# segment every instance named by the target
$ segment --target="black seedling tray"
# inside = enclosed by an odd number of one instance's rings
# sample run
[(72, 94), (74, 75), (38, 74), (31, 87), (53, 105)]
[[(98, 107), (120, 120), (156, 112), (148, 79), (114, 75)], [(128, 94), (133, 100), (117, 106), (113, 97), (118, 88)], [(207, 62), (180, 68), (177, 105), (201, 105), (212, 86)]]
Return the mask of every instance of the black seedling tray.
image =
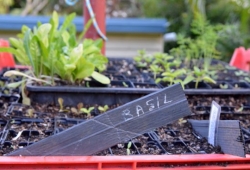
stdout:
[(12, 103), (17, 103), (19, 101), (20, 97), (20, 95), (19, 94), (11, 95), (0, 94), (0, 109), (4, 107), (4, 105), (8, 106)]
[[(10, 152), (19, 148), (23, 148), (36, 142), (43, 138), (53, 135), (57, 134), (86, 120), (83, 119), (75, 119), (60, 117), (56, 117), (50, 120), (51, 124), (48, 128), (44, 128), (47, 121), (48, 124), (48, 120), (41, 121), (37, 121), (37, 119), (25, 118), (13, 118), (10, 123), (4, 120), (0, 119), (0, 151), (6, 151)], [(206, 154), (207, 151), (202, 150), (202, 145), (200, 150), (196, 150), (191, 146), (192, 141), (187, 140), (180, 137), (180, 131), (167, 127), (163, 130), (157, 130), (146, 133), (136, 138), (132, 139), (127, 142), (116, 145), (109, 148), (108, 149), (94, 155), (130, 155), (163, 154)], [(192, 131), (192, 136), (201, 142), (204, 142), (203, 138), (193, 132)], [(26, 129), (20, 132), (19, 129), (24, 126)], [(17, 136), (19, 132), (20, 137), (13, 141)], [(165, 135), (169, 138), (159, 137)], [(131, 141), (131, 147), (128, 146)]]
[[(249, 105), (246, 105), (242, 106), (243, 107), (237, 109), (236, 107), (225, 106), (221, 107), (221, 114), (238, 114), (242, 115), (243, 113), (243, 115), (250, 114), (250, 107)], [(194, 108), (196, 114), (210, 114), (211, 108), (210, 106), (195, 106), (195, 110)]]
[[(169, 86), (169, 82), (162, 82), (158, 84), (155, 83), (153, 77), (152, 73), (141, 72), (136, 67), (133, 59), (119, 58), (109, 58), (109, 61), (107, 69), (103, 74), (107, 75), (112, 81), (110, 85), (104, 85), (94, 81), (90, 81), (88, 84), (88, 87), (60, 86), (48, 87), (50, 86), (35, 86), (30, 84), (26, 86), (29, 93), (29, 96), (34, 103), (57, 104), (58, 98), (63, 98), (68, 105), (76, 105), (76, 103), (82, 102), (86, 104), (100, 104), (104, 105), (106, 104), (110, 105), (115, 104), (124, 104), (131, 101), (156, 91), (162, 88)], [(245, 95), (250, 96), (250, 83), (237, 80), (237, 81), (232, 78), (231, 80), (218, 81), (216, 85), (209, 83), (204, 82), (200, 82), (197, 89), (194, 88), (196, 82), (192, 82), (186, 85), (184, 91), (186, 95)], [(228, 70), (228, 74), (235, 71), (236, 70)], [(213, 63), (222, 63), (219, 61), (213, 61)], [(10, 69), (6, 69), (2, 71), (2, 75), (5, 71)], [(18, 93), (14, 89), (14, 91), (10, 93)], [(227, 65), (224, 62), (223, 65)]]
[(140, 89), (136, 88), (132, 82), (125, 80), (127, 81), (112, 81), (111, 87), (91, 87), (87, 88), (79, 87), (59, 86), (51, 87), (44, 87), (29, 85), (26, 86), (29, 92), (29, 96), (34, 103), (49, 104), (54, 104), (58, 105), (58, 98), (63, 98), (65, 103), (70, 106), (74, 106), (81, 102), (85, 104), (90, 104), (88, 105), (97, 104), (106, 105), (120, 104), (124, 104), (156, 91), (157, 89), (152, 88), (146, 89)]

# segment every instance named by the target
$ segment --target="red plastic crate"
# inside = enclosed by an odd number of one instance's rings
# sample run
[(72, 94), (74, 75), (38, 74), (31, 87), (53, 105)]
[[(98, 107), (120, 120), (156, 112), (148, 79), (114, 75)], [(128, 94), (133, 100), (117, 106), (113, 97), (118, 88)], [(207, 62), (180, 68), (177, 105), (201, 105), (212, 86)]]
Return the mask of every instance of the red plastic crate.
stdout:
[(162, 170), (173, 169), (177, 170), (184, 169), (182, 170), (204, 169), (208, 170), (217, 169), (250, 169), (250, 155), (247, 155), (246, 158), (223, 154), (199, 154), (195, 155), (162, 155), (128, 156), (55, 156), (47, 156), (21, 157), (16, 157), (6, 156), (0, 157), (0, 169), (10, 170), (21, 170), (38, 169), (57, 170), (61, 169), (74, 170), (140, 170), (151, 169), (158, 170)]
[(230, 65), (242, 70), (246, 71), (250, 71), (250, 49), (246, 49), (243, 47), (238, 47), (240, 48), (236, 48), (230, 62)]

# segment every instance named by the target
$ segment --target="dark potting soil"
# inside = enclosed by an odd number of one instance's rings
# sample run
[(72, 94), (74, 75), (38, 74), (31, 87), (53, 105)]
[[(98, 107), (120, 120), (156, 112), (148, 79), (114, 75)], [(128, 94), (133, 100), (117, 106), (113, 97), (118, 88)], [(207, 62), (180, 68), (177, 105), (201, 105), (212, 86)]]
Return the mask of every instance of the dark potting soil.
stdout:
[[(173, 123), (157, 129), (151, 132), (143, 134), (135, 139), (131, 139), (131, 147), (128, 149), (129, 142), (116, 145), (106, 150), (96, 154), (97, 155), (129, 155), (148, 154), (152, 155), (165, 154), (194, 154), (217, 153), (221, 153), (220, 148), (209, 145), (205, 139), (194, 132), (191, 126), (187, 121), (187, 119), (209, 120), (209, 116), (210, 106), (213, 100), (214, 100), (222, 106), (221, 120), (240, 120), (242, 126), (247, 132), (244, 136), (246, 143), (245, 147), (246, 153), (250, 153), (250, 111), (246, 109), (247, 103), (247, 98), (243, 96), (238, 97), (218, 96), (187, 96), (190, 107), (194, 114), (186, 118), (177, 121)], [(2, 117), (9, 120), (9, 124), (5, 123), (0, 124), (2, 130), (8, 134), (4, 140), (1, 138), (0, 143), (2, 140), (0, 151), (2, 155), (14, 150), (21, 148), (40, 140), (48, 136), (58, 133), (87, 119), (90, 119), (99, 114), (98, 105), (94, 105), (95, 108), (90, 115), (86, 114), (80, 112), (78, 107), (69, 107), (65, 106), (61, 108), (50, 105), (40, 105), (36, 104), (32, 106), (24, 106), (20, 104), (13, 104), (8, 114), (5, 113), (6, 109), (1, 112)], [(119, 106), (118, 105), (109, 106), (110, 110)], [(83, 104), (82, 107), (88, 108), (93, 106)]]
[[(91, 119), (94, 115), (88, 115), (80, 116), (75, 114), (77, 107), (73, 109), (69, 107), (65, 107), (60, 114), (60, 107), (41, 105), (34, 105), (31, 113), (31, 106), (23, 106), (18, 104), (13, 106), (13, 108), (6, 118), (10, 118), (10, 123), (6, 130), (8, 134), (1, 145), (1, 154), (3, 155), (17, 149), (24, 147), (40, 140), (48, 136), (58, 133), (79, 123), (87, 119)], [(152, 155), (167, 154), (176, 154), (209, 153), (221, 153), (221, 151), (207, 143), (207, 141), (193, 134), (192, 128), (185, 119), (176, 122), (165, 127), (160, 128), (131, 140), (132, 143), (130, 148), (128, 148), (128, 142), (119, 144), (97, 154), (95, 155), (135, 155), (142, 154), (140, 155), (148, 154)], [(110, 110), (118, 106), (109, 106)], [(98, 108), (96, 104), (95, 108)], [(90, 107), (89, 105), (84, 107)], [(99, 112), (97, 115), (102, 113)]]
[(100, 156), (117, 155), (151, 155), (174, 154), (196, 154), (219, 153), (224, 153), (220, 149), (220, 147), (214, 147), (207, 142), (205, 138), (199, 137), (193, 132), (192, 126), (183, 119), (182, 122), (178, 121), (168, 125), (164, 127), (159, 128), (152, 132), (147, 133), (140, 136), (131, 140), (131, 147), (128, 148), (128, 142), (123, 144), (118, 144), (108, 149), (96, 154), (96, 155)]
[(222, 108), (221, 109), (221, 113), (241, 114), (250, 114), (250, 105), (249, 100), (247, 96), (238, 96), (240, 95), (234, 96), (221, 96), (223, 95), (217, 96), (201, 96), (197, 95), (193, 96), (186, 96), (188, 100), (192, 113), (197, 114), (209, 114), (210, 112), (212, 100), (218, 103)]

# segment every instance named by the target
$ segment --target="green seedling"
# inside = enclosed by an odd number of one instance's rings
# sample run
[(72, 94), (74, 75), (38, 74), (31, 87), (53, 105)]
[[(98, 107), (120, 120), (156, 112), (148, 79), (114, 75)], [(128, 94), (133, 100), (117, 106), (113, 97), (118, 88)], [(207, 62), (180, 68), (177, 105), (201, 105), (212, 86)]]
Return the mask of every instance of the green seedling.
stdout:
[(167, 63), (171, 63), (171, 62), (174, 58), (174, 57), (169, 55), (165, 53), (156, 53), (154, 54), (153, 55), (153, 56), (155, 60), (154, 60), (153, 64), (157, 64), (162, 66)]
[(181, 125), (186, 123), (188, 121), (183, 118), (181, 118), (178, 120), (178, 124)]
[(64, 111), (64, 105), (63, 107), (64, 100), (62, 98), (58, 98), (58, 102), (60, 107), (59, 113), (60, 112)]
[(181, 79), (180, 81), (176, 80), (175, 83), (178, 83), (179, 82), (182, 86), (183, 89), (185, 89), (185, 85), (195, 80), (195, 78), (191, 75), (187, 75), (187, 77), (182, 81)]
[(174, 82), (175, 84), (176, 79), (178, 81), (182, 81), (178, 78), (181, 76), (185, 75), (186, 71), (183, 69), (178, 69), (180, 70), (176, 70), (172, 72), (166, 72), (162, 73), (163, 78), (158, 78), (156, 79), (156, 83), (159, 83), (161, 81), (165, 82), (169, 82), (171, 86)]
[(228, 89), (228, 85), (226, 84), (222, 85), (224, 84), (220, 84), (219, 87), (222, 89)]
[(4, 92), (5, 95), (9, 95), (10, 91), (7, 89), (5, 89)]
[(127, 150), (127, 155), (130, 155), (131, 153), (130, 149), (132, 145), (132, 142), (130, 141), (127, 146), (126, 152)]
[(35, 110), (33, 109), (27, 109), (26, 112), (26, 116), (30, 117), (34, 117)]
[(200, 69), (196, 66), (194, 66), (193, 74), (195, 77), (195, 88), (198, 88), (198, 83), (202, 81), (204, 81), (210, 83), (216, 84), (216, 81), (210, 77), (206, 70), (202, 70)]
[(154, 79), (156, 79), (156, 75), (162, 72), (164, 70), (162, 68), (157, 65), (150, 65), (150, 69), (153, 73), (154, 75)]
[(99, 105), (98, 110), (102, 113), (106, 112), (109, 108), (109, 106), (107, 105), (103, 106), (105, 107), (100, 106)]
[(87, 115), (91, 115), (91, 111), (94, 110), (94, 107), (89, 107), (88, 109), (86, 108), (81, 108), (80, 111), (87, 114)]
[(249, 77), (245, 77), (244, 80), (250, 83), (250, 78)]
[(3, 88), (5, 86), (5, 82), (4, 81), (0, 81), (0, 88)]
[(139, 50), (138, 53), (138, 55), (134, 57), (134, 61), (135, 61), (137, 67), (147, 67), (149, 63), (150, 65), (153, 59), (152, 56), (150, 56), (146, 55), (146, 54), (145, 50)]
[(122, 83), (124, 87), (128, 87), (128, 85), (124, 82), (122, 82)]
[(227, 65), (224, 67), (228, 70), (236, 70), (238, 69), (234, 67), (229, 65)]
[(249, 76), (249, 74), (241, 70), (237, 71), (235, 71), (235, 75), (238, 76)]
[(72, 113), (76, 115), (80, 115), (82, 113), (81, 109), (83, 108), (83, 103), (79, 103), (75, 109), (75, 107), (71, 107), (70, 110)]
[(244, 107), (242, 104), (241, 107), (235, 111), (238, 113), (243, 111)]

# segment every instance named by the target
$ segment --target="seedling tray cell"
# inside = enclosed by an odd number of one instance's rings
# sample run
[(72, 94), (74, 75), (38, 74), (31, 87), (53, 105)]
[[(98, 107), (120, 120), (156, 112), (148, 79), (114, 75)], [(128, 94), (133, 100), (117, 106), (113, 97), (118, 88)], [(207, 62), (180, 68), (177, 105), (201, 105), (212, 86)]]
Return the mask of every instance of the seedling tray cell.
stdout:
[(142, 89), (156, 89), (154, 90), (160, 89), (160, 86), (154, 83), (134, 83), (135, 88)]

